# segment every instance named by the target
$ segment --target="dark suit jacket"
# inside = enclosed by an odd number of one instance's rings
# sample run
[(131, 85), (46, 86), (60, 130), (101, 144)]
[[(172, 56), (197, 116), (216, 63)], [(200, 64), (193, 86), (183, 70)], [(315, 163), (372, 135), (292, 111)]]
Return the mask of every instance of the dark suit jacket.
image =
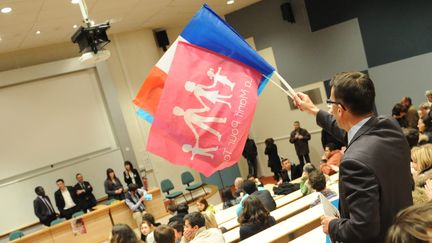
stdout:
[[(291, 175), (291, 180), (294, 180), (300, 177), (301, 177), (302, 172), (301, 167), (301, 165), (292, 165), (291, 168), (291, 172), (290, 177)], [(288, 175), (288, 171), (284, 170), (281, 170), (280, 175), (281, 178), (283, 182), (289, 182), (290, 180), (289, 176)]]
[(264, 152), (268, 157), (268, 167), (270, 167), (272, 172), (277, 173), (282, 169), (281, 165), (281, 161), (279, 156), (276, 144), (271, 144), (265, 148), (265, 152)]
[(303, 136), (303, 138), (301, 139), (294, 138), (297, 132), (296, 130), (292, 131), (290, 135), (290, 143), (292, 143), (294, 144), (297, 155), (304, 155), (309, 154), (309, 149), (308, 142), (311, 138), (310, 134), (309, 133), (306, 129), (302, 128), (300, 128), (298, 132), (299, 134)]
[[(371, 117), (354, 136), (347, 148), (341, 161), (339, 175), (339, 191), (341, 218), (331, 221), (329, 225), (330, 236), (333, 240), (347, 243), (366, 242), (384, 242), (387, 230), (391, 225), (396, 214), (401, 210), (412, 205), (410, 163), (410, 152), (408, 144), (399, 126), (395, 120), (381, 117)], [(317, 124), (325, 129), (341, 142), (347, 134), (337, 126), (335, 121), (331, 115), (324, 111), (320, 111), (317, 116)]]
[(77, 197), (79, 204), (80, 208), (84, 210), (89, 209), (90, 209), (95, 206), (97, 202), (95, 197), (92, 192), (93, 191), (93, 187), (91, 186), (89, 182), (85, 181), (82, 183), (84, 184), (84, 188), (78, 183), (74, 185), (75, 194), (79, 190), (85, 189), (86, 191), (85, 192), (78, 195), (77, 193)]
[[(39, 218), (40, 222), (48, 226), (51, 221), (52, 220), (56, 218), (55, 212), (50, 213), (50, 210), (49, 210), (44, 202), (38, 197), (33, 201), (34, 211), (35, 215)], [(48, 196), (43, 197), (48, 201), (52, 209), (53, 211), (54, 209), (54, 208)]]
[[(136, 169), (133, 169), (132, 172), (135, 180), (135, 184), (140, 188), (144, 187), (143, 186), (143, 185), (140, 174), (139, 173)], [(123, 174), (126, 185), (128, 185), (132, 183), (132, 178), (124, 170)]]
[[(54, 192), (56, 205), (60, 213), (61, 218), (64, 215), (63, 211), (64, 213), (65, 202), (62, 194), (59, 188), (55, 193)], [(79, 206), (79, 205), (75, 190), (72, 186), (66, 186), (66, 187), (70, 194), (72, 199), (77, 206)]]

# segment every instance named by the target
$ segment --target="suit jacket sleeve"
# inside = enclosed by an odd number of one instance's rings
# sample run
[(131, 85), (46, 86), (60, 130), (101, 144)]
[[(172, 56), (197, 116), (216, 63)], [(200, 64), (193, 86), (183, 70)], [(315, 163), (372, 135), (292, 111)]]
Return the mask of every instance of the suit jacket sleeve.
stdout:
[(346, 134), (346, 132), (338, 127), (335, 120), (332, 115), (325, 111), (321, 110), (320, 110), (317, 115), (316, 120), (317, 124), (329, 133), (336, 139), (341, 142), (341, 143), (346, 144), (345, 138)]
[(84, 181), (84, 184), (86, 188), (86, 192), (88, 193), (92, 193), (93, 189), (93, 188), (90, 183), (86, 181), (85, 183)]
[(45, 217), (42, 214), (41, 210), (41, 206), (39, 202), (40, 201), (39, 199), (35, 199), (33, 202), (34, 210), (35, 215), (40, 219), (42, 219)]
[(380, 233), (380, 201), (379, 184), (372, 170), (362, 163), (358, 161), (350, 159), (346, 159), (341, 164), (341, 182), (344, 189), (345, 195), (341, 195), (346, 199), (346, 205), (349, 205), (349, 212), (345, 212), (345, 214), (349, 214), (349, 218), (343, 218), (330, 221), (329, 228), (329, 232), (332, 239), (336, 241), (349, 242), (360, 242), (360, 238), (364, 243), (366, 236), (374, 238)]
[(64, 207), (64, 203), (61, 202), (63, 201), (61, 197), (62, 197), (60, 190), (59, 190), (57, 191), (56, 191), (54, 195), (55, 197), (56, 206), (58, 209), (61, 215), (62, 215), (62, 214)]

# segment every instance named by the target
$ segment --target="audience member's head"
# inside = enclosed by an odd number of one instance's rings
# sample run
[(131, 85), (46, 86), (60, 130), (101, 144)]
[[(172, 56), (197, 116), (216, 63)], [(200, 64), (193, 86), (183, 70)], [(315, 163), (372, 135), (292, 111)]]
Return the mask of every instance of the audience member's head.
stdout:
[(39, 196), (45, 196), (45, 192), (43, 187), (41, 186), (37, 186), (35, 189), (35, 193)]
[(169, 227), (170, 226), (160, 225), (162, 226), (158, 226), (154, 231), (154, 238), (156, 243), (175, 243), (175, 233), (173, 228)]
[(428, 102), (432, 102), (432, 90), (427, 90), (425, 93), (426, 99), (427, 97)]
[(408, 143), (411, 149), (412, 148), (415, 146), (417, 146), (419, 138), (419, 131), (417, 129), (411, 128), (406, 128), (408, 129), (403, 129), (403, 132)]
[(263, 225), (267, 225), (269, 220), (269, 216), (270, 214), (269, 212), (258, 198), (254, 196), (249, 196), (243, 203), (243, 209), (237, 221), (241, 224), (249, 223)]
[(169, 226), (173, 228), (174, 230), (175, 236), (175, 240), (177, 241), (181, 240), (181, 239), (183, 235), (184, 228), (184, 224), (180, 222), (176, 221), (172, 221), (174, 222), (169, 223)]
[(432, 242), (432, 203), (425, 203), (423, 204), (415, 205), (405, 209), (397, 214), (394, 224), (390, 228), (387, 235), (386, 243), (427, 243)]
[(419, 147), (414, 147), (411, 151), (411, 157), (413, 164), (413, 168), (419, 173), (421, 173), (431, 168), (432, 168), (432, 144), (426, 144)]
[(282, 168), (283, 170), (290, 171), (292, 167), (292, 165), (289, 159), (285, 158), (284, 159), (283, 158), (281, 162)]
[(274, 139), (272, 138), (267, 138), (265, 141), (265, 143), (266, 147), (271, 145), (274, 144)]
[(412, 99), (410, 97), (406, 97), (406, 96), (402, 98), (400, 104), (404, 106), (407, 110), (408, 109), (412, 106)]
[(325, 151), (324, 153), (327, 158), (329, 158), (329, 157), (333, 151), (338, 150), (338, 146), (337, 148), (336, 144), (332, 143), (329, 143), (325, 145)]
[(178, 204), (177, 207), (177, 213), (181, 213), (186, 214), (190, 212), (188, 212), (189, 208), (188, 204), (185, 202)]
[(167, 206), (167, 210), (169, 214), (175, 214), (177, 211), (177, 206), (173, 204), (171, 204)]
[(429, 112), (422, 118), (418, 120), (418, 127), (419, 131), (423, 133), (426, 132), (431, 132), (432, 130), (432, 112)]
[(420, 103), (418, 111), (419, 113), (419, 118), (423, 118), (425, 115), (429, 113), (430, 109), (430, 104), (427, 102), (425, 102), (421, 104)]
[(139, 186), (133, 183), (132, 183), (128, 185), (128, 192), (133, 193), (131, 194), (135, 194), (139, 187), (137, 187)]
[(308, 176), (309, 180), (308, 180), (311, 187), (313, 189), (318, 192), (320, 192), (326, 189), (326, 179), (324, 175), (321, 171), (316, 170), (311, 172), (310, 172)]
[(138, 241), (134, 232), (128, 225), (124, 224), (117, 224), (113, 226), (110, 239), (110, 243), (137, 243)]
[(56, 183), (58, 187), (60, 190), (64, 190), (65, 188), (64, 180), (62, 179), (57, 179)]
[(243, 178), (239, 177), (237, 177), (234, 182), (235, 189), (237, 190), (241, 189), (241, 186), (243, 182)]
[(309, 176), (307, 175), (309, 174), (313, 171), (314, 171), (318, 170), (313, 166), (314, 165), (310, 163), (306, 163), (303, 167), (303, 172), (305, 176)]
[(131, 162), (129, 161), (125, 161), (124, 163), (124, 167), (126, 171), (132, 171), (134, 168)]
[(249, 180), (245, 180), (247, 181), (244, 181), (242, 185), (244, 192), (250, 195), (256, 191), (257, 191), (257, 187), (255, 183), (255, 182)]
[(113, 180), (117, 179), (117, 178), (113, 169), (111, 168), (109, 168), (106, 170), (107, 180)]
[(222, 198), (223, 202), (228, 202), (232, 200), (236, 200), (235, 199), (232, 193), (231, 188), (227, 187), (229, 188), (224, 188), (222, 191)]
[(197, 200), (196, 205), (197, 207), (200, 212), (201, 212), (205, 211), (208, 207), (209, 205), (207, 201), (204, 197), (201, 197)]
[(148, 213), (145, 213), (142, 217), (142, 222), (141, 227), (140, 229), (142, 234), (146, 236), (153, 232), (155, 228), (156, 227), (160, 225), (160, 223), (156, 223), (153, 215)]
[(205, 227), (205, 218), (203, 214), (199, 212), (188, 213), (184, 218), (184, 234), (185, 238), (190, 241), (190, 240), (194, 239), (196, 233), (201, 227)]
[(402, 118), (402, 117), (406, 116), (407, 112), (407, 108), (401, 104), (397, 103), (397, 105), (396, 103), (392, 109), (392, 116), (396, 119)]

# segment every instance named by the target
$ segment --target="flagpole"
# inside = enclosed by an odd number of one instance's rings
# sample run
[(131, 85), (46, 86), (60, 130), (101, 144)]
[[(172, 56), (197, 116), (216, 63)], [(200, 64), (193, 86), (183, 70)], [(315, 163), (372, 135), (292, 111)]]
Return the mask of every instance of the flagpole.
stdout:
[(277, 83), (273, 80), (267, 77), (266, 78), (270, 81), (278, 88), (285, 93), (291, 98), (293, 99), (292, 95), (288, 91), (283, 88)]
[(285, 86), (288, 90), (288, 91), (291, 95), (291, 98), (295, 97), (296, 96), (297, 96), (295, 91), (294, 90), (282, 76), (276, 71), (274, 71), (275, 74), (278, 78)]

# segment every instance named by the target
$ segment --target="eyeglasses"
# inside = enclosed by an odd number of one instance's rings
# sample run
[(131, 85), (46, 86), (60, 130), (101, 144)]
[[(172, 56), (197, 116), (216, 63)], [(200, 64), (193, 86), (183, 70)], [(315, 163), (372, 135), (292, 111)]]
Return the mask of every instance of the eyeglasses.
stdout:
[(335, 104), (336, 105), (340, 105), (344, 111), (345, 110), (346, 110), (345, 106), (341, 103), (336, 101), (332, 101), (331, 99), (327, 99), (326, 103), (329, 105)]

